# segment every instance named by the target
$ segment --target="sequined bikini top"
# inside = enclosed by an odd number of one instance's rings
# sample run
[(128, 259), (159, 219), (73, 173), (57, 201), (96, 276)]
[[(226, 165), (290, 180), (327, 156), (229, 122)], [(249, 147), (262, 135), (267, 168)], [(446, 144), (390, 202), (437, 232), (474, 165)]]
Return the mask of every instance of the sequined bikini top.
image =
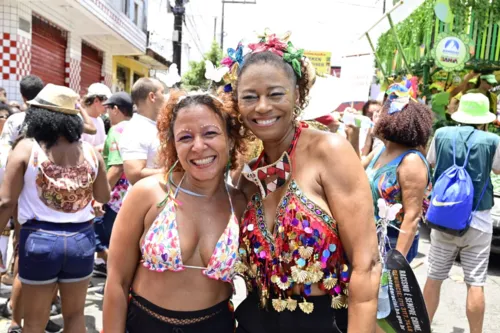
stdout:
[(150, 270), (158, 272), (171, 271), (182, 271), (187, 268), (200, 269), (204, 275), (210, 278), (231, 283), (235, 273), (234, 266), (239, 260), (237, 255), (239, 231), (238, 220), (235, 215), (232, 202), (227, 189), (231, 210), (231, 215), (227, 226), (216, 244), (215, 249), (210, 259), (207, 267), (203, 267), (184, 265), (183, 263), (179, 236), (176, 219), (176, 211), (177, 203), (176, 198), (182, 182), (182, 179), (174, 193), (171, 192), (165, 203), (165, 207), (155, 219), (141, 243), (141, 247), (143, 266)]
[[(311, 295), (313, 284), (318, 284), (319, 288), (331, 296), (333, 309), (347, 308), (348, 285), (350, 276), (348, 264), (339, 237), (338, 227), (334, 219), (317, 205), (306, 197), (295, 180), (290, 178), (285, 193), (278, 204), (273, 232), (267, 229), (262, 195), (258, 193), (254, 194), (249, 202), (240, 226), (240, 244), (239, 253), (242, 260), (237, 266), (237, 272), (244, 276), (250, 291), (258, 293), (262, 307), (268, 307), (270, 302), (275, 311), (294, 311), (299, 307), (304, 313), (311, 313), (314, 309), (314, 304), (307, 302), (307, 297)], [(302, 300), (292, 299), (292, 290), (295, 286), (299, 287)]]

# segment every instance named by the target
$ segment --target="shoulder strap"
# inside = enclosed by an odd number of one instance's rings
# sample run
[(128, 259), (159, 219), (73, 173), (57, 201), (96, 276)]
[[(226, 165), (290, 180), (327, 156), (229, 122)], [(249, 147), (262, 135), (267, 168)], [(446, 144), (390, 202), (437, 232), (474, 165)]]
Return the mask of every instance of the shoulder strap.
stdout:
[(410, 154), (416, 154), (421, 158), (425, 165), (427, 169), (428, 182), (427, 184), (428, 186), (431, 181), (431, 169), (429, 164), (425, 156), (419, 151), (415, 149), (411, 149), (403, 153), (392, 161), (389, 163), (394, 164), (396, 164), (398, 168), (399, 166), (405, 157)]
[(235, 215), (233, 204), (231, 197), (230, 191), (229, 189), (229, 185), (227, 181), (225, 181), (225, 186), (229, 201), (231, 212), (232, 215)]
[[(469, 136), (465, 141), (466, 142), (468, 146), (466, 154), (464, 163), (462, 167), (463, 169), (467, 166), (470, 153), (471, 149), (475, 142), (474, 134), (476, 133), (476, 130), (474, 129)], [(456, 161), (456, 139), (459, 134), (459, 132), (457, 132), (454, 137), (453, 142), (453, 162), (455, 166), (457, 166)]]
[(378, 160), (381, 155), (385, 150), (386, 149), (384, 145), (380, 150), (374, 157), (371, 161), (368, 167), (368, 169), (374, 168), (373, 167)]
[(93, 146), (89, 143), (84, 141), (82, 141), (82, 150), (84, 154), (84, 158), (85, 157), (89, 156), (91, 158), (92, 166), (96, 168), (97, 170), (99, 161), (98, 159), (95, 151)]
[(481, 194), (478, 201), (474, 211), (474, 214), (477, 211), (481, 202), (487, 188), (490, 182), (490, 176), (488, 176), (484, 186)]
[(414, 149), (411, 149), (404, 152), (398, 156), (388, 163), (388, 165), (394, 165), (399, 166), (405, 157), (410, 154), (415, 153), (419, 154), (419, 151)]

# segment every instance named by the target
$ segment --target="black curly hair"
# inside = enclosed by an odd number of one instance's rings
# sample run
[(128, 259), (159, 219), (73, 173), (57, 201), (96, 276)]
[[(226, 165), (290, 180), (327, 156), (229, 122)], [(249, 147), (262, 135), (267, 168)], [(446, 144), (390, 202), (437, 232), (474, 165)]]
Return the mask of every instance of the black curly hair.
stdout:
[(390, 105), (389, 100), (385, 103), (374, 130), (374, 135), (386, 140), (409, 147), (425, 147), (432, 133), (433, 117), (433, 112), (429, 107), (416, 101), (410, 100), (409, 104), (401, 111), (390, 114), (388, 112)]
[(37, 107), (31, 106), (26, 113), (25, 121), (27, 128), (26, 137), (34, 138), (38, 142), (43, 142), (48, 149), (55, 145), (60, 137), (63, 137), (71, 143), (79, 141), (83, 132), (83, 120), (77, 115), (71, 115), (53, 111)]
[(269, 64), (277, 68), (284, 70), (290, 80), (292, 80), (294, 86), (297, 85), (299, 89), (299, 105), (300, 109), (304, 109), (307, 106), (309, 90), (309, 73), (303, 60), (301, 63), (301, 76), (299, 77), (295, 72), (292, 66), (281, 57), (273, 52), (265, 51), (266, 52), (251, 53), (245, 56), (243, 64), (239, 69), (238, 76), (238, 82), (234, 91), (236, 99), (237, 95), (237, 86), (242, 76), (247, 69), (253, 65), (258, 64)]

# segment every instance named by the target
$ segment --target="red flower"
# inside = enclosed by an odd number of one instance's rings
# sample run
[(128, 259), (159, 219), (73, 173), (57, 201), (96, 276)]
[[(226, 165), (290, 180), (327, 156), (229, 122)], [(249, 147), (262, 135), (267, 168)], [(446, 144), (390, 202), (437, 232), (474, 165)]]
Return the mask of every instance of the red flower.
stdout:
[(254, 44), (249, 44), (249, 48), (255, 53), (269, 51), (274, 53), (282, 57), (284, 53), (287, 49), (287, 43), (284, 42), (279, 39), (276, 35), (277, 34), (272, 34), (268, 36), (266, 40), (262, 42)]

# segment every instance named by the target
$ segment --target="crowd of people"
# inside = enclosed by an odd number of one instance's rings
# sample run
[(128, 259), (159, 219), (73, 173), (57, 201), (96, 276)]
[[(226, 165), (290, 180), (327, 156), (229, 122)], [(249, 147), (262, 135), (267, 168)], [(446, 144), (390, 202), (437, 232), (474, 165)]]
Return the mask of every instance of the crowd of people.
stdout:
[[(487, 132), (486, 124), (496, 120), (496, 101), (486, 84), (492, 83), (491, 75), (477, 77), (478, 87), (462, 92), (452, 119), (458, 124), (433, 131), (435, 112), (409, 95), (406, 86), (395, 84), (388, 88), (383, 101), (368, 101), (360, 112), (373, 126), (342, 125), (342, 114), (328, 112), (310, 123), (300, 120), (317, 74), (287, 36), (281, 38), (267, 31), (255, 44), (241, 45), (221, 62), (228, 68), (224, 87), (191, 93), (175, 87), (168, 90), (155, 78), (142, 78), (135, 82), (130, 95), (125, 92), (112, 93), (103, 83), (93, 83), (81, 97), (69, 88), (44, 83), (34, 75), (23, 78), (20, 87), (25, 104), (0, 103), (0, 182), (0, 230), (5, 230), (0, 241), (4, 278), (11, 278), (12, 293), (1, 313), (11, 318), (9, 333), (61, 332), (62, 328), (48, 319), (55, 312), (62, 312), (65, 332), (85, 332), (84, 305), (92, 275), (107, 278), (103, 293), (103, 332), (242, 332), (366, 332), (383, 331), (377, 325), (378, 298), (385, 258), (380, 248), (395, 249), (410, 262), (418, 255), (419, 229), (425, 223), (428, 208), (450, 205), (431, 196), (433, 185), (439, 188), (441, 175), (457, 164), (465, 168), (474, 185), (473, 209), (468, 227), (455, 235), (445, 228), (432, 228), (428, 275), (423, 294), (431, 322), (438, 307), (441, 284), (447, 277), (456, 256), (460, 253), (467, 286), (467, 315), (471, 332), (482, 332), (485, 305), (484, 292), (492, 230), (491, 213), (494, 197), (489, 173), (500, 173), (499, 136)], [(387, 230), (387, 241), (377, 233), (381, 216), (379, 201), (401, 207)], [(236, 274), (244, 278), (248, 295), (235, 311), (231, 301)], [(9, 265), (7, 254), (9, 230), (13, 230), (14, 255)]]

